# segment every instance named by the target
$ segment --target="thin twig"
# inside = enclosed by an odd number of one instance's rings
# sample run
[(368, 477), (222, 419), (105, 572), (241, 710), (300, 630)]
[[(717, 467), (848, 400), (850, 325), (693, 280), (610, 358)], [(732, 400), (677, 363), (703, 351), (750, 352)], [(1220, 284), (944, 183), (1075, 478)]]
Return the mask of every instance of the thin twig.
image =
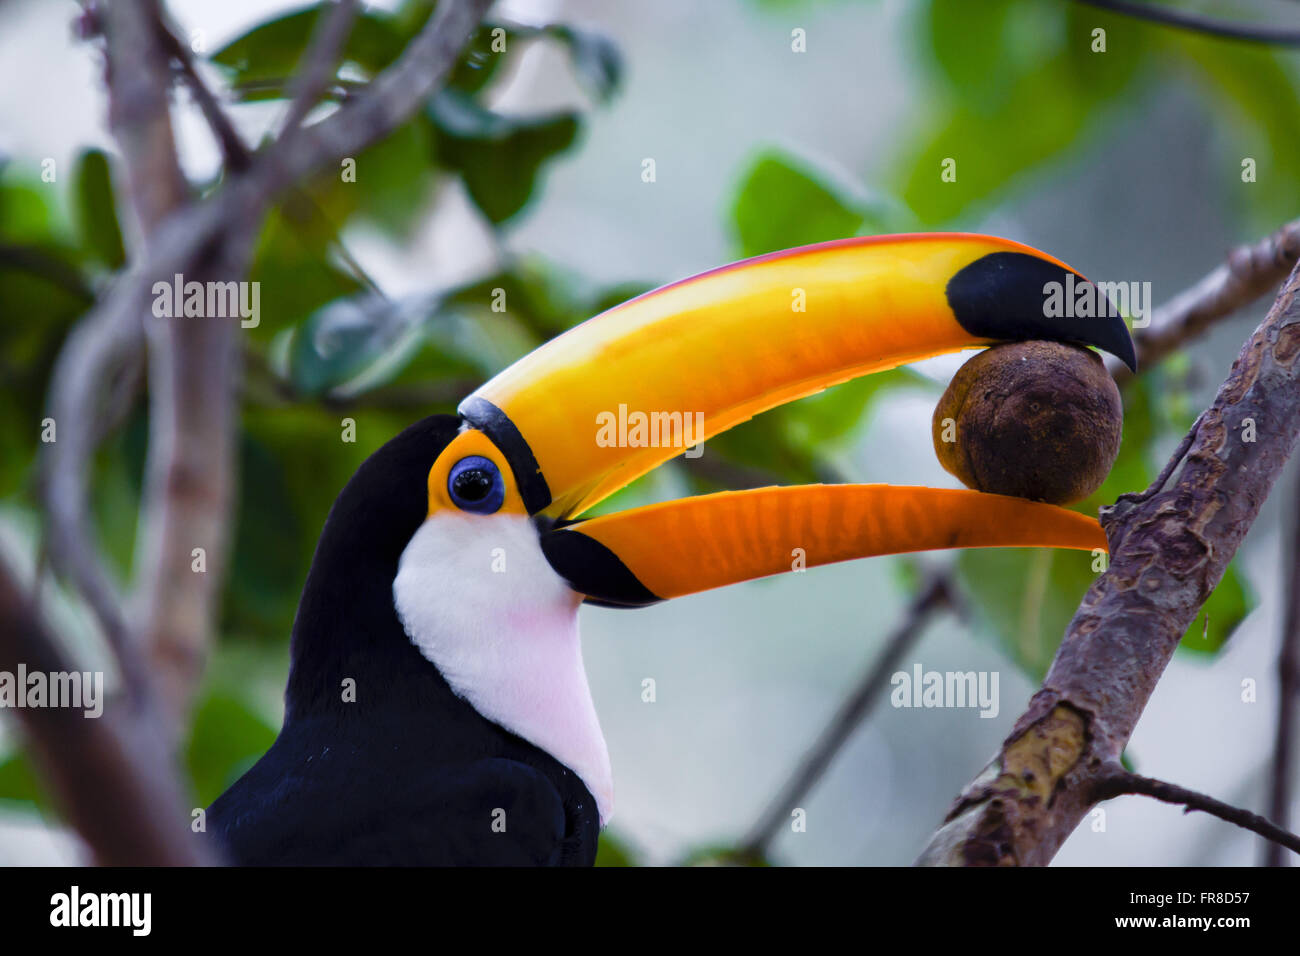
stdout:
[[(1271, 775), (1269, 814), (1282, 827), (1289, 826), (1294, 749), (1293, 737), (1300, 698), (1300, 471), (1290, 500), (1291, 514), (1291, 535), (1288, 569), (1287, 604), (1278, 659), (1279, 684), (1276, 733)], [(1284, 858), (1276, 843), (1265, 844), (1263, 863), (1268, 866), (1284, 866)]]
[(1158, 24), (1217, 37), (1255, 43), (1279, 45), (1300, 45), (1300, 30), (1227, 21), (1147, 3), (1130, 2), (1130, 0), (1075, 0), (1086, 5)]
[(1170, 783), (1129, 772), (1121, 766), (1111, 765), (1098, 777), (1095, 794), (1096, 799), (1110, 799), (1124, 795), (1138, 795), (1149, 796), (1162, 802), (1185, 806), (1185, 812), (1201, 811), (1260, 835), (1278, 846), (1300, 854), (1300, 837), (1250, 811), (1230, 805), (1201, 793)]
[(335, 0), (328, 10), (318, 16), (316, 27), (289, 88), (290, 106), (282, 125), (279, 140), (281, 144), (289, 142), (306, 117), (315, 106), (336, 71), (339, 57), (348, 39), (357, 7), (355, 0)]
[(199, 74), (190, 49), (165, 22), (159, 23), (163, 45), (175, 63), (194, 100), (199, 107), (222, 152), (225, 168), (232, 172), (242, 171), (251, 164), (252, 153), (236, 129), (217, 98)]
[[(1197, 435), (1204, 418), (1203, 411), (1193, 423), (1159, 473), (1146, 489), (1140, 492), (1125, 493), (1118, 496), (1116, 506), (1132, 506), (1146, 501), (1163, 490), (1189, 451)], [(1103, 515), (1109, 508), (1115, 506), (1104, 506)]]
[(48, 545), (52, 566), (68, 578), (93, 612), (118, 663), (127, 691), (137, 700), (147, 696), (148, 677), (122, 611), (122, 599), (100, 559), (89, 504), (88, 481), (90, 464), (103, 429), (96, 422), (97, 411), (116, 371), (141, 353), (142, 341), (138, 315), (103, 315), (77, 324), (64, 342), (52, 374), (48, 412), (55, 425), (55, 441), (43, 446), (42, 488), (48, 524)]
[(284, 150), (274, 149), (248, 172), (233, 177), (212, 195), (161, 223), (147, 257), (135, 264), (92, 313), (117, 316), (135, 311), (158, 279), (194, 272), (194, 267), (231, 228), (254, 228), (280, 192), (315, 172), (333, 166), (391, 132), (416, 109), (445, 78), (491, 0), (444, 0), (421, 32), (394, 64), (347, 105), (323, 120), (308, 127)]
[(34, 246), (0, 244), (0, 267), (17, 269), (39, 277), (69, 293), (86, 304), (93, 302), (94, 294), (80, 271), (59, 257)]
[[(163, 24), (163, 41), (221, 149), (226, 169), (231, 172), (242, 172), (251, 165), (254, 155), (235, 128), (228, 114), (198, 73), (190, 50), (169, 26)], [(331, 221), (317, 202), (303, 189), (291, 187), (288, 202), (299, 204), (322, 223), (331, 234), (331, 246), (356, 279), (373, 294), (384, 297), (383, 292), (342, 241), (338, 227)]]
[(454, 65), (461, 50), (493, 0), (445, 0), (438, 5), (430, 20), (397, 60), (348, 103), (324, 119), (301, 130), (283, 150), (272, 151), (260, 187), (269, 193), (279, 192), (284, 186), (328, 166), (336, 166), (343, 158), (354, 157), (366, 147), (390, 133), (417, 110), (429, 94), (441, 84)]
[(841, 748), (870, 712), (874, 703), (882, 696), (900, 662), (919, 638), (932, 615), (941, 609), (952, 607), (954, 602), (953, 586), (947, 572), (934, 572), (926, 581), (908, 606), (905, 616), (885, 642), (884, 649), (862, 677), (792, 773), (785, 784), (739, 845), (735, 855), (743, 859), (760, 860), (766, 856), (769, 845), (788, 818), (791, 810), (799, 805), (816, 784)]
[[(1146, 369), (1162, 360), (1224, 318), (1263, 296), (1273, 293), (1300, 259), (1300, 220), (1295, 220), (1255, 243), (1239, 246), (1231, 251), (1224, 262), (1197, 282), (1155, 310), (1148, 328), (1134, 330), (1139, 368)], [(1116, 378), (1126, 377), (1121, 371)]]
[[(203, 322), (148, 321), (151, 343), (151, 441), (140, 527), (144, 634), (174, 729), (191, 709), (206, 660), (228, 540), (227, 514), (232, 492), (234, 399), (238, 377), (237, 326), (228, 320)], [(247, 173), (237, 176), (177, 221), (200, 220), (166, 254), (177, 263), (159, 269), (152, 261), (144, 266), (140, 280), (179, 273), (228, 281), (246, 274), (260, 221), (279, 193), (296, 188), (301, 179), (329, 161), (328, 144), (364, 147), (402, 123), (450, 70), (486, 2), (441, 3), (432, 18), (391, 69), (380, 75), (356, 103), (309, 127), (298, 127), (259, 155)], [(310, 46), (306, 66), (333, 59), (347, 32), (341, 20), (353, 6), (347, 2), (325, 20)], [(203, 549), (205, 570), (192, 566), (194, 549)], [(301, 88), (300, 104), (315, 96), (308, 83)]]

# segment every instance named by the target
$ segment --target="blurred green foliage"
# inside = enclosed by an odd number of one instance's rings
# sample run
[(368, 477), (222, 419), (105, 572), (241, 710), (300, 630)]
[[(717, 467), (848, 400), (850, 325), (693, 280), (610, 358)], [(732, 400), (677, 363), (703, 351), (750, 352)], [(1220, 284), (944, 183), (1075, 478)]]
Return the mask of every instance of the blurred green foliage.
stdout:
[[(222, 641), (186, 748), (186, 762), (198, 800), (206, 804), (263, 752), (275, 735), (274, 686), (283, 679), (287, 636), (320, 527), (337, 492), (369, 453), (419, 415), (449, 411), (482, 380), (555, 334), (669, 277), (632, 276), (614, 288), (600, 288), (541, 259), (503, 256), (501, 270), (455, 289), (391, 300), (343, 253), (339, 231), (362, 222), (400, 242), (425, 218), (437, 189), (458, 180), (493, 234), (505, 235), (544, 187), (546, 170), (580, 144), (587, 115), (576, 109), (528, 117), (494, 111), (488, 95), (530, 43), (556, 44), (598, 109), (614, 100), (624, 70), (617, 49), (600, 34), (567, 26), (487, 23), (481, 27), (444, 88), (413, 118), (357, 158), (355, 183), (330, 170), (290, 194), (266, 221), (249, 277), (261, 282), (263, 323), (248, 335), (236, 525), (220, 627)], [(1291, 65), (1269, 49), (1213, 41), (1138, 24), (1075, 4), (1019, 0), (918, 0), (913, 10), (916, 50), (928, 87), (925, 107), (894, 152), (892, 170), (878, 182), (846, 185), (810, 160), (776, 148), (764, 149), (739, 170), (728, 219), (738, 257), (819, 241), (907, 228), (961, 228), (1049, 163), (1077, 157), (1127, 99), (1160, 82), (1189, 83), (1234, 132), (1235, 143), (1269, 172), (1239, 199), (1259, 231), (1300, 202), (1300, 155), (1289, 146), (1300, 119), (1300, 98)], [(39, 316), (41, 321), (0, 321), (0, 500), (32, 512), (38, 430), (52, 363), (70, 327), (125, 261), (118, 171), (111, 156), (89, 149), (78, 160), (66, 193), (43, 186), (32, 168), (0, 168), (0, 317)], [(835, 464), (882, 402), (906, 388), (938, 395), (935, 384), (907, 369), (858, 380), (770, 412), (710, 441), (710, 455), (674, 465), (691, 489), (846, 479)], [(1095, 571), (1087, 553), (1006, 550), (960, 553), (955, 565), (988, 631), (1027, 673), (1041, 676)], [(1193, 416), (1169, 367), (1146, 373), (1126, 387), (1124, 441), (1119, 460), (1103, 488), (1079, 508), (1088, 511), (1146, 485)], [(320, 12), (314, 6), (260, 24), (210, 56), (241, 103), (283, 98)], [(129, 581), (147, 432), (142, 401), (100, 451), (93, 486), (97, 525), (113, 569)], [(407, 0), (393, 13), (360, 13), (328, 97), (341, 101), (394, 60), (430, 14), (431, 1)], [(1251, 588), (1235, 562), (1183, 642), (1193, 652), (1215, 653), (1254, 604)], [(14, 754), (0, 763), (0, 799), (46, 806), (25, 760)], [(601, 865), (629, 865), (638, 855), (614, 835), (601, 839)], [(942, 160), (958, 157), (958, 181), (935, 189)], [(1088, 46), (1095, 28), (1105, 28), (1111, 56), (1093, 56)], [(356, 444), (339, 442), (344, 417), (355, 420)], [(646, 492), (640, 484), (607, 503), (612, 507)], [(698, 861), (720, 859), (727, 851), (701, 850)], [(769, 0), (760, 6), (788, 9), (796, 3)]]

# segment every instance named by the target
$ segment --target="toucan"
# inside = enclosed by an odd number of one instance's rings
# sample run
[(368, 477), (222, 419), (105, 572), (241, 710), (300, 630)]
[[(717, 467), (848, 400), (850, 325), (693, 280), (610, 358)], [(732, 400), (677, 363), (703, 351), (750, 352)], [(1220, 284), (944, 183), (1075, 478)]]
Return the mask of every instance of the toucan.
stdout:
[(1014, 241), (972, 234), (917, 234), (840, 240), (759, 256), (684, 279), (625, 302), (561, 334), (499, 373), (462, 402), (456, 415), (432, 415), (408, 427), (367, 459), (338, 495), (322, 530), (293, 624), (283, 727), (273, 745), (206, 813), (207, 831), (233, 863), (257, 865), (590, 865), (613, 806), (611, 766), (584, 669), (577, 618), (582, 603), (631, 608), (789, 570), (796, 548), (807, 567), (869, 556), (947, 548), (1025, 546), (1104, 550), (1107, 541), (1096, 519), (1052, 505), (974, 491), (859, 484), (770, 487), (695, 496), (584, 518), (604, 498), (693, 445), (767, 410), (849, 379), (939, 354), (1011, 340), (1050, 339), (1097, 347), (1135, 367), (1135, 348), (1120, 314), (1074, 319), (1043, 307), (1050, 284), (1085, 280), (1062, 261)]

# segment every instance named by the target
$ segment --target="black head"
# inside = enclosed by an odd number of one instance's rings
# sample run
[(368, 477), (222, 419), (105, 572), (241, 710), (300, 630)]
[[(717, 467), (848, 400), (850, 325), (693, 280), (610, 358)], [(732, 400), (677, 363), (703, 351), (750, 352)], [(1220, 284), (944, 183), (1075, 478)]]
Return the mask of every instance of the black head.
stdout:
[(291, 664), (286, 696), (286, 719), (312, 711), (338, 708), (342, 699), (342, 682), (349, 677), (357, 682), (356, 710), (363, 714), (377, 700), (405, 693), (425, 695), (437, 689), (449, 693), (440, 675), (408, 641), (394, 610), (392, 588), (402, 552), (428, 513), (427, 475), (436, 458), (456, 436), (462, 423), (458, 416), (434, 415), (413, 424), (373, 453), (357, 470), (334, 502), (322, 530), (296, 615), (291, 642)]

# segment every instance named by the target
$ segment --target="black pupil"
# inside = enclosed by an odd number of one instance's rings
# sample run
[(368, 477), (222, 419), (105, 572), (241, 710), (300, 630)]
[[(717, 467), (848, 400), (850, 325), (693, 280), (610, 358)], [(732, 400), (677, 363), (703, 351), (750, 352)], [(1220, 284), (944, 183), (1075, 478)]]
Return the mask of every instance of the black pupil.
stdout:
[(482, 469), (469, 469), (458, 474), (453, 481), (453, 490), (459, 498), (469, 501), (479, 501), (485, 498), (491, 491), (493, 484), (492, 476), (486, 471)]

